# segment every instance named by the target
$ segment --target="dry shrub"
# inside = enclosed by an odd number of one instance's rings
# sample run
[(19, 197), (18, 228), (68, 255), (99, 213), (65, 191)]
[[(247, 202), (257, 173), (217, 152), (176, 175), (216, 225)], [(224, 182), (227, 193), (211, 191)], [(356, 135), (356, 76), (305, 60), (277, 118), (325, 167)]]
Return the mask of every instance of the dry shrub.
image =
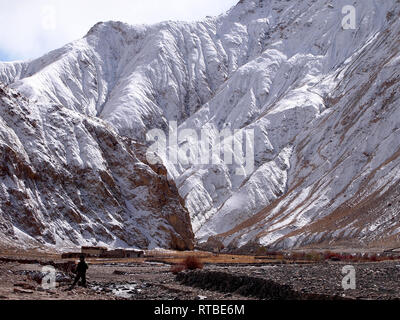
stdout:
[(355, 261), (354, 262), (357, 260), (350, 254), (345, 254), (341, 256), (343, 257), (342, 258), (341, 260), (349, 262)]
[(188, 256), (183, 262), (185, 269), (190, 270), (203, 269), (204, 266), (200, 259), (194, 256)]
[(313, 252), (306, 254), (305, 259), (311, 261), (318, 262), (323, 260), (323, 256), (319, 253), (314, 251)]
[(294, 261), (302, 260), (306, 260), (306, 254), (303, 252), (293, 252), (289, 254), (288, 259)]
[(268, 251), (266, 247), (261, 246), (259, 247), (258, 247), (255, 253), (256, 256), (263, 256), (267, 255)]
[(176, 275), (182, 272), (186, 269), (185, 266), (186, 265), (180, 264), (174, 264), (176, 265), (172, 265), (170, 271), (172, 273), (175, 275)]
[(379, 257), (375, 254), (374, 254), (369, 257), (369, 261), (373, 262), (377, 262), (380, 261)]
[(343, 260), (343, 256), (341, 254), (330, 251), (326, 251), (324, 254), (324, 259), (326, 260), (330, 260), (339, 261)]
[(274, 257), (283, 256), (283, 253), (276, 251), (269, 251), (268, 250), (267, 255), (270, 256)]

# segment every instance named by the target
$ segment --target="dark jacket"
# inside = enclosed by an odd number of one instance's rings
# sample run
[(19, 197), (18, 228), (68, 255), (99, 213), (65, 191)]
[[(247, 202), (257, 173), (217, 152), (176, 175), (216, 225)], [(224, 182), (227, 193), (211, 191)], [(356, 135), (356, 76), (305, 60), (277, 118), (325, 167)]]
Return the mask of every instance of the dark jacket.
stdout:
[(85, 274), (88, 268), (88, 267), (87, 263), (81, 261), (81, 262), (78, 263), (76, 270), (77, 274)]

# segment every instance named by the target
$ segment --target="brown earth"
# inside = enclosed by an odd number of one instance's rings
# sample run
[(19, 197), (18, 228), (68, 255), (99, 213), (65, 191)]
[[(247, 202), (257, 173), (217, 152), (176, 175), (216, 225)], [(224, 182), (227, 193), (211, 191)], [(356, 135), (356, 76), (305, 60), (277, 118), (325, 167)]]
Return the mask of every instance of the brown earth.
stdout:
[[(197, 300), (201, 299), (218, 300), (275, 299), (368, 299), (391, 300), (400, 298), (400, 261), (352, 263), (356, 271), (356, 289), (345, 291), (342, 287), (342, 267), (350, 263), (327, 261), (317, 263), (303, 262), (289, 262), (279, 258), (231, 255), (216, 255), (205, 252), (170, 252), (148, 251), (145, 258), (112, 260), (100, 259), (89, 259), (88, 288), (78, 287), (71, 291), (67, 291), (74, 276), (67, 267), (75, 261), (60, 260), (58, 254), (45, 254), (38, 252), (3, 251), (0, 257), (0, 299), (5, 300), (154, 300)], [(189, 255), (196, 255), (205, 265), (202, 271), (185, 271), (177, 276), (172, 273), (170, 264), (182, 262)], [(50, 264), (57, 267), (57, 288), (50, 290), (43, 290), (40, 278), (43, 266)]]

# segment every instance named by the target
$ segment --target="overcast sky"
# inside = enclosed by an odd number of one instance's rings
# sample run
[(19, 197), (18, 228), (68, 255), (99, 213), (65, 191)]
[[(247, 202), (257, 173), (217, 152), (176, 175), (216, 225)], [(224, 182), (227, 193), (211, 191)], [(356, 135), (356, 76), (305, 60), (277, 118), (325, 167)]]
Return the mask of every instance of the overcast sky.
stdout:
[(189, 21), (198, 20), (208, 15), (214, 16), (223, 13), (236, 4), (239, 0), (0, 0), (0, 61), (24, 60), (38, 57), (49, 51), (60, 47), (76, 39), (83, 37), (92, 26), (100, 21), (118, 20), (132, 24), (151, 23), (168, 20), (182, 20)]

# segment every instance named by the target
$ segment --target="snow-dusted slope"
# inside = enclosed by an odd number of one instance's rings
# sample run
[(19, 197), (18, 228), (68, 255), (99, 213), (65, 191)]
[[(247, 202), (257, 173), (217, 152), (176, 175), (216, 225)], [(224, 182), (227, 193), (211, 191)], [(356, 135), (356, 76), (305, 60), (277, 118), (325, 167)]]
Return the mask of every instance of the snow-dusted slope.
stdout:
[(387, 246), (398, 244), (400, 227), (400, 193), (398, 187), (400, 179), (400, 110), (399, 106), (400, 72), (400, 24), (398, 18), (377, 34), (339, 68), (322, 79), (314, 89), (318, 90), (330, 86), (330, 93), (324, 97), (324, 104), (327, 109), (313, 121), (312, 125), (294, 138), (287, 193), (237, 228), (231, 230), (224, 235), (227, 242), (233, 241), (240, 243), (256, 240), (262, 244), (283, 247), (290, 247), (321, 242), (331, 243), (340, 241), (360, 245), (370, 244)]
[(176, 187), (168, 182), (165, 169), (161, 167), (150, 167), (140, 160), (142, 152), (140, 147), (120, 137), (104, 121), (87, 117), (56, 104), (41, 104), (29, 102), (14, 91), (0, 87), (0, 224), (1, 240), (13, 245), (27, 244), (36, 245), (45, 244), (57, 247), (75, 246), (81, 244), (102, 244), (116, 247), (127, 246), (142, 248), (162, 247), (183, 249), (192, 247), (193, 236), (188, 212), (181, 204)]
[(398, 102), (399, 22), (400, 4), (395, 0), (372, 0), (354, 1), (357, 21), (355, 30), (343, 30), (342, 25), (342, 9), (349, 1), (309, 0), (302, 1), (242, 0), (226, 14), (194, 23), (166, 22), (151, 26), (132, 26), (117, 22), (98, 23), (84, 38), (34, 61), (0, 64), (0, 81), (45, 106), (57, 103), (75, 112), (107, 121), (120, 135), (145, 143), (145, 134), (156, 127), (168, 131), (168, 121), (178, 121), (179, 129), (205, 129), (212, 138), (223, 129), (253, 129), (255, 134), (255, 168), (243, 176), (236, 174), (236, 168), (218, 160), (212, 165), (176, 165), (163, 156), (164, 164), (175, 181), (189, 211), (196, 236), (202, 241), (219, 234), (226, 244), (238, 246), (255, 241), (268, 245), (291, 247), (312, 242), (350, 239), (364, 243), (383, 238), (397, 239), (397, 206), (363, 209), (366, 202), (377, 203), (385, 197), (396, 197), (395, 186), (399, 178), (397, 152), (399, 119), (396, 115)]

